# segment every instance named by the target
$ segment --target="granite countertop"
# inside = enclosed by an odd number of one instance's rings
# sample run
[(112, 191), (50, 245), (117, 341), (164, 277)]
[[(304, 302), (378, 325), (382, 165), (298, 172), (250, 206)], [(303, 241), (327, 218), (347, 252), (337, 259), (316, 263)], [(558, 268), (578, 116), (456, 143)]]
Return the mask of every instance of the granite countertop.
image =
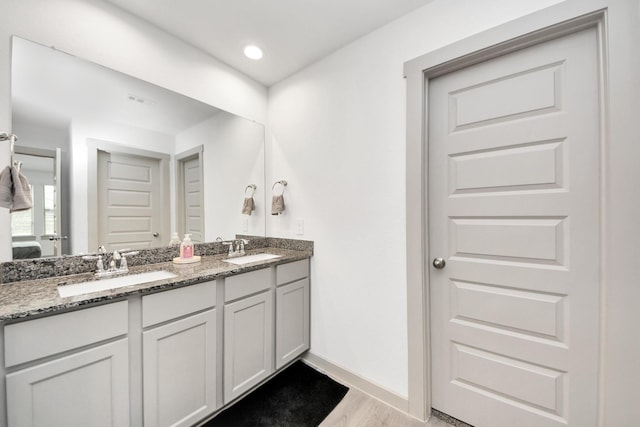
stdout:
[(177, 274), (175, 278), (156, 281), (143, 284), (63, 298), (59, 296), (57, 289), (59, 285), (78, 283), (94, 280), (93, 273), (79, 274), (9, 283), (0, 286), (0, 321), (15, 320), (62, 311), (124, 298), (130, 295), (151, 293), (255, 270), (271, 266), (308, 258), (311, 254), (307, 252), (270, 247), (246, 251), (248, 255), (259, 253), (269, 253), (282, 256), (278, 258), (241, 265), (224, 262), (226, 255), (203, 256), (200, 262), (189, 264), (177, 264), (167, 262), (130, 267), (130, 274), (161, 270)]

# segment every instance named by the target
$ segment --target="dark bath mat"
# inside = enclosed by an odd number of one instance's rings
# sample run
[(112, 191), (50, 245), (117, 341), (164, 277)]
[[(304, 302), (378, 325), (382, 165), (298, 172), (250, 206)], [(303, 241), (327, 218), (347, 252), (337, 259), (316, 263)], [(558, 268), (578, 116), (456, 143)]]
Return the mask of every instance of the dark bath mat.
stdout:
[(299, 361), (290, 366), (237, 403), (222, 412), (202, 427), (315, 427), (319, 425), (347, 393), (348, 388), (334, 381), (327, 376)]

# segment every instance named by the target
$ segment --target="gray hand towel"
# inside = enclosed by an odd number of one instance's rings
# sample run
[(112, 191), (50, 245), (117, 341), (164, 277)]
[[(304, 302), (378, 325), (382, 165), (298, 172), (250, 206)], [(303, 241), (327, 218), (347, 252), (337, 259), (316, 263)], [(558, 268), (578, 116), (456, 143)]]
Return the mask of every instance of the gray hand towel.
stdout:
[(253, 210), (255, 210), (255, 203), (253, 197), (246, 197), (244, 200), (241, 213), (245, 215), (251, 215)]
[(0, 174), (0, 207), (11, 209), (13, 202), (13, 188), (11, 168), (10, 166), (6, 166)]
[(272, 198), (272, 215), (279, 215), (283, 213), (285, 209), (285, 207), (284, 198), (282, 194), (280, 195), (274, 195)]
[(27, 178), (21, 173), (19, 168), (14, 167), (11, 168), (13, 183), (13, 188), (14, 192), (13, 197), (13, 205), (10, 212), (13, 212), (27, 210), (32, 208), (32, 203), (31, 190)]

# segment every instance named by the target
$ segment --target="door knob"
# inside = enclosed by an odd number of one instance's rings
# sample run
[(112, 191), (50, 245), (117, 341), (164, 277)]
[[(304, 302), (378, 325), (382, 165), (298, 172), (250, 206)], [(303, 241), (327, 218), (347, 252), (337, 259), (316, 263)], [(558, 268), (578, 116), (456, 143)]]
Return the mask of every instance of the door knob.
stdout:
[(154, 232), (153, 235), (153, 237), (158, 237), (159, 235), (159, 233), (158, 232)]
[(444, 259), (439, 257), (436, 258), (435, 257), (432, 263), (435, 269), (442, 269), (445, 267), (446, 263)]

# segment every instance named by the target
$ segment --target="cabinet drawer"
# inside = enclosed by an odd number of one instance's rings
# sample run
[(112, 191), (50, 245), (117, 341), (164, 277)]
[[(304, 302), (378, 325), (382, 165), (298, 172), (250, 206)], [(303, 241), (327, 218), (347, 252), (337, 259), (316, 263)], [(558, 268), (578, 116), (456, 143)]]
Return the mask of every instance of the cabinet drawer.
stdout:
[(142, 297), (142, 314), (143, 328), (159, 323), (183, 316), (212, 307), (216, 305), (216, 281), (210, 281), (202, 283), (172, 290), (156, 293)]
[(123, 301), (46, 317), (5, 326), (5, 366), (8, 367), (67, 351), (126, 334), (128, 330), (128, 301)]
[(227, 302), (271, 288), (271, 269), (267, 268), (263, 269), (241, 274), (236, 276), (231, 276), (225, 279), (225, 302)]
[(278, 265), (276, 268), (277, 285), (279, 286), (293, 281), (308, 277), (309, 273), (309, 259), (305, 259), (303, 260), (297, 261), (285, 264)]

